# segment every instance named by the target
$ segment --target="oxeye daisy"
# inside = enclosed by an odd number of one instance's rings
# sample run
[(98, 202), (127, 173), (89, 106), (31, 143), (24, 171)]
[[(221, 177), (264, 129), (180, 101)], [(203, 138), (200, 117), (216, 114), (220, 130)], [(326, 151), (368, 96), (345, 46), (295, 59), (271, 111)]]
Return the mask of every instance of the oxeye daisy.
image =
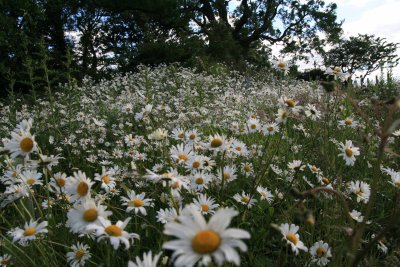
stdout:
[(197, 198), (195, 199), (193, 199), (193, 204), (197, 207), (198, 207), (201, 212), (203, 215), (208, 214), (213, 214), (215, 213), (215, 209), (219, 207), (219, 204), (215, 203), (215, 199), (211, 197), (207, 197), (207, 195), (203, 194), (199, 194)]
[(151, 251), (147, 253), (143, 253), (143, 260), (141, 260), (137, 255), (136, 258), (136, 262), (129, 261), (128, 263), (128, 267), (157, 267), (158, 262), (160, 257), (162, 253), (161, 252), (154, 256), (153, 258), (152, 253)]
[(250, 118), (248, 122), (247, 123), (247, 131), (250, 133), (252, 133), (260, 131), (261, 125), (259, 119), (255, 118)]
[(277, 132), (279, 132), (279, 125), (275, 122), (270, 122), (266, 123), (263, 127), (262, 130), (265, 135), (273, 135)]
[(241, 170), (243, 174), (247, 177), (253, 174), (254, 172), (253, 164), (248, 162), (245, 162), (241, 164)]
[(12, 242), (16, 242), (18, 241), (21, 245), (25, 245), (28, 241), (34, 240), (39, 236), (48, 232), (47, 228), (48, 222), (44, 221), (39, 224), (38, 221), (34, 221), (31, 219), (28, 224), (26, 222), (23, 229), (19, 228), (18, 227), (8, 233), (14, 238)]
[(178, 217), (179, 216), (175, 208), (168, 208), (166, 209), (160, 209), (157, 213), (156, 217), (158, 222), (164, 224), (171, 221), (175, 221)]
[(239, 156), (246, 156), (250, 153), (249, 152), (245, 143), (241, 141), (234, 139), (233, 141), (232, 139), (231, 147), (230, 151)]
[(260, 186), (258, 186), (257, 189), (257, 191), (260, 195), (261, 196), (261, 200), (266, 200), (270, 203), (271, 203), (273, 199), (273, 195), (267, 188)]
[(127, 213), (134, 211), (136, 215), (140, 212), (142, 215), (146, 216), (147, 214), (145, 207), (152, 207), (153, 205), (153, 200), (151, 199), (145, 198), (145, 193), (137, 194), (132, 190), (133, 191), (128, 191), (127, 194), (128, 198), (124, 197), (120, 197), (123, 202), (122, 206), (127, 206), (126, 212), (129, 212)]
[(224, 181), (224, 183), (233, 182), (231, 181), (236, 180), (237, 176), (236, 171), (236, 167), (234, 166), (226, 166), (221, 170), (220, 168), (217, 173), (217, 178), (220, 182)]
[(37, 144), (34, 138), (29, 132), (23, 131), (19, 131), (18, 133), (15, 132), (11, 132), (11, 139), (4, 145), (4, 149), (9, 151), (11, 153), (10, 157), (13, 159), (19, 156), (25, 156), (23, 157), (29, 156), (29, 154), (35, 151), (37, 151)]
[(108, 192), (114, 188), (116, 184), (114, 176), (114, 172), (110, 170), (107, 170), (106, 167), (102, 166), (102, 171), (100, 174), (98, 173), (95, 174), (95, 176), (94, 180), (102, 182), (101, 183), (101, 188)]
[(320, 266), (324, 266), (328, 264), (329, 263), (329, 259), (328, 258), (332, 257), (331, 250), (331, 249), (328, 244), (329, 243), (324, 243), (322, 240), (317, 242), (311, 247), (310, 246), (310, 251), (309, 251), (312, 257), (312, 262), (314, 262), (318, 265)]
[(112, 224), (109, 220), (99, 217), (100, 225), (92, 224), (86, 227), (88, 231), (95, 230), (95, 233), (98, 238), (98, 242), (104, 239), (109, 239), (111, 244), (116, 251), (119, 247), (120, 243), (124, 243), (126, 251), (130, 246), (131, 240), (140, 238), (138, 234), (134, 233), (129, 233), (124, 230), (131, 218), (127, 218), (124, 222), (120, 221), (119, 220), (116, 224)]
[(283, 72), (286, 76), (287, 74), (288, 73), (290, 64), (286, 61), (281, 58), (272, 61), (273, 65), (273, 68), (280, 71), (284, 71)]
[(204, 169), (204, 156), (200, 155), (195, 155), (185, 162), (185, 168), (189, 171), (201, 170)]
[(196, 129), (192, 129), (192, 130), (187, 131), (187, 136), (186, 134), (187, 139), (187, 143), (191, 145), (198, 143), (200, 141), (200, 137), (201, 137), (197, 130)]
[(366, 203), (369, 201), (370, 193), (370, 188), (369, 184), (366, 183), (361, 181), (351, 181), (349, 187), (349, 191), (352, 193), (356, 194), (357, 198), (357, 202), (363, 201), (361, 202)]
[(340, 156), (342, 156), (345, 161), (345, 164), (348, 165), (352, 166), (354, 165), (356, 160), (355, 156), (359, 156), (360, 155), (359, 148), (353, 146), (352, 141), (348, 140), (347, 139), (345, 143), (338, 143), (341, 153), (337, 155)]
[(246, 206), (246, 207), (250, 209), (256, 202), (257, 204), (257, 200), (250, 197), (250, 194), (246, 194), (243, 190), (241, 194), (237, 193), (232, 197), (238, 202)]
[(183, 144), (179, 144), (176, 146), (172, 146), (170, 149), (170, 155), (172, 159), (173, 159), (178, 163), (184, 163), (188, 161), (193, 155), (192, 149), (189, 147), (183, 145)]
[(339, 121), (339, 126), (345, 127), (356, 128), (357, 128), (359, 124), (358, 123), (354, 118), (350, 117), (348, 117), (343, 120)]
[(0, 266), (3, 267), (7, 267), (10, 263), (11, 256), (9, 254), (5, 254), (1, 256), (0, 257)]
[(156, 129), (155, 131), (148, 135), (148, 138), (151, 140), (160, 141), (166, 138), (167, 138), (168, 134), (168, 131), (164, 129), (158, 128), (160, 129)]
[(211, 180), (212, 179), (211, 175), (203, 171), (194, 171), (190, 176), (190, 188), (198, 191), (202, 191), (205, 187), (206, 190), (208, 188), (208, 184)]
[(223, 151), (229, 148), (230, 144), (229, 143), (226, 139), (226, 136), (224, 135), (214, 134), (216, 135), (209, 136), (209, 142), (204, 144), (205, 147), (210, 150), (215, 151)]
[(99, 217), (107, 218), (113, 213), (110, 211), (106, 211), (106, 206), (101, 205), (98, 201), (98, 203), (91, 199), (89, 199), (74, 205), (74, 207), (69, 210), (67, 214), (68, 219), (66, 225), (70, 228), (71, 232), (76, 233), (86, 233), (86, 227), (91, 224), (99, 224)]
[(315, 106), (311, 104), (307, 104), (307, 106), (305, 108), (305, 112), (304, 112), (306, 116), (310, 118), (311, 120), (315, 121), (321, 118), (321, 113)]
[(326, 68), (325, 74), (329, 75), (333, 75), (335, 79), (340, 79), (341, 81), (345, 81), (350, 76), (346, 73), (343, 73), (341, 67), (336, 66), (334, 67), (330, 67)]
[(73, 203), (73, 202), (85, 200), (90, 198), (91, 194), (90, 193), (91, 187), (94, 183), (95, 182), (91, 182), (91, 180), (86, 177), (85, 173), (78, 171), (79, 172), (74, 172), (74, 176), (67, 179), (66, 188), (66, 192), (71, 196), (69, 201)]
[(42, 185), (42, 181), (40, 179), (42, 176), (42, 174), (37, 172), (36, 170), (25, 170), (20, 174), (21, 182), (26, 185), (30, 187), (36, 185)]
[(67, 179), (67, 175), (64, 173), (58, 172), (54, 174), (53, 175), (50, 180), (50, 189), (53, 191), (60, 193), (64, 193)]
[(296, 233), (299, 229), (299, 227), (293, 224), (289, 225), (288, 223), (285, 223), (280, 225), (280, 229), (283, 236), (282, 240), (286, 240), (288, 245), (290, 245), (293, 252), (297, 255), (298, 255), (299, 249), (306, 251), (308, 251), (308, 249), (300, 239), (299, 234)]
[(302, 171), (305, 169), (306, 165), (303, 164), (301, 160), (293, 160), (293, 161), (288, 163), (288, 167), (291, 171), (295, 172)]
[(283, 96), (278, 100), (281, 106), (282, 107), (287, 110), (289, 110), (294, 114), (298, 116), (302, 108), (302, 106), (298, 105), (299, 101), (297, 101), (291, 98), (287, 98), (286, 96)]
[(72, 245), (71, 247), (72, 251), (71, 251), (66, 254), (67, 260), (71, 267), (80, 267), (85, 265), (86, 261), (90, 259), (91, 258), (91, 254), (89, 252), (90, 247), (87, 245), (83, 243), (78, 242), (76, 245)]
[(358, 222), (362, 222), (364, 220), (364, 216), (362, 216), (361, 212), (360, 212), (356, 210), (351, 210), (353, 211), (349, 213), (352, 218), (356, 221)]
[(186, 134), (184, 130), (180, 128), (176, 128), (172, 130), (172, 138), (174, 138), (176, 140), (180, 141), (184, 141), (186, 137)]
[(238, 212), (230, 208), (224, 208), (220, 209), (212, 216), (208, 222), (203, 217), (197, 207), (191, 206), (185, 208), (186, 212), (179, 216), (179, 222), (169, 222), (165, 225), (164, 234), (176, 237), (176, 240), (169, 241), (163, 244), (164, 249), (173, 250), (172, 258), (174, 266), (181, 267), (189, 267), (193, 266), (199, 261), (204, 265), (209, 265), (213, 258), (218, 266), (222, 265), (224, 261), (232, 262), (236, 265), (240, 265), (240, 258), (235, 248), (239, 248), (243, 252), (247, 251), (247, 245), (240, 239), (246, 239), (250, 238), (250, 234), (242, 229), (232, 228), (227, 228), (234, 216), (238, 215)]
[(285, 108), (279, 108), (276, 115), (276, 119), (275, 120), (278, 124), (281, 123), (285, 124), (289, 115), (290, 111)]

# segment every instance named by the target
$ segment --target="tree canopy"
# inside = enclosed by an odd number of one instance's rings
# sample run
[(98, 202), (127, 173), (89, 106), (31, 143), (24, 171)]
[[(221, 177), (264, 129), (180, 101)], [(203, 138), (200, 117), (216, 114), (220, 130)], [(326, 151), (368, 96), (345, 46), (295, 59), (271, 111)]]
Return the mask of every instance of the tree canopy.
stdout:
[(357, 36), (353, 36), (347, 39), (343, 39), (336, 45), (327, 52), (324, 56), (325, 64), (340, 67), (345, 71), (353, 75), (357, 71), (361, 72), (361, 81), (363, 82), (366, 76), (381, 68), (393, 67), (398, 65), (400, 58), (397, 54), (397, 50), (400, 44), (396, 43), (387, 42), (385, 38), (376, 37), (375, 35), (361, 34)]
[(0, 51), (2, 55), (0, 59), (0, 85), (4, 88), (15, 87), (33, 89), (44, 83), (55, 84), (66, 81), (72, 77), (80, 80), (86, 75), (101, 77), (112, 71), (132, 71), (140, 64), (154, 64), (179, 62), (190, 65), (199, 60), (222, 62), (237, 66), (246, 61), (254, 61), (260, 63), (270, 56), (269, 45), (277, 43), (283, 44), (286, 52), (302, 53), (314, 49), (321, 49), (325, 43), (337, 41), (341, 30), (341, 23), (336, 20), (336, 4), (328, 4), (320, 0), (293, 1), (289, 0), (244, 0), (240, 1), (222, 0), (154, 0), (138, 1), (116, 0), (112, 1), (76, 0), (65, 1), (57, 0), (20, 0), (10, 1), (0, 0)]

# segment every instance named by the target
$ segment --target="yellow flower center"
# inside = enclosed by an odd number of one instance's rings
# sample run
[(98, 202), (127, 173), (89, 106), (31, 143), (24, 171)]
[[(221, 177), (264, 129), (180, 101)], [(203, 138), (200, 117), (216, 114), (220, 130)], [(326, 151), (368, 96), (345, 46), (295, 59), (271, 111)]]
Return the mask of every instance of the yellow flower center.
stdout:
[(32, 227), (28, 227), (27, 230), (26, 228), (23, 234), (25, 236), (31, 236), (35, 234), (36, 234), (37, 230), (36, 232), (36, 228)]
[(295, 234), (290, 233), (286, 235), (286, 239), (293, 243), (295, 246), (299, 240), (298, 239)]
[(171, 187), (173, 188), (171, 189), (178, 189), (180, 184), (179, 181), (175, 181), (177, 182), (173, 183)]
[(257, 127), (257, 125), (255, 124), (251, 124), (250, 128), (252, 129), (256, 129)]
[(185, 135), (184, 133), (180, 133), (179, 135), (178, 133), (178, 138), (182, 139), (186, 136)]
[(353, 152), (351, 148), (346, 148), (345, 150), (345, 154), (349, 157), (351, 157), (353, 154)]
[(131, 200), (128, 202), (128, 206), (133, 207), (142, 207), (144, 204), (143, 200), (139, 199), (133, 199), (135, 200)]
[(208, 254), (213, 252), (217, 250), (219, 247), (221, 243), (221, 239), (218, 233), (215, 232), (211, 230), (202, 230), (195, 235), (192, 240), (192, 247), (194, 251), (200, 254)]
[(184, 154), (180, 154), (179, 157), (179, 159), (183, 161), (187, 161), (188, 160), (188, 156)]
[(274, 128), (270, 126), (270, 127), (267, 128), (268, 131), (271, 132), (275, 129)]
[(345, 122), (346, 125), (352, 125), (353, 121), (350, 119), (346, 119)]
[(33, 185), (35, 183), (35, 179), (32, 178), (28, 178), (30, 179), (27, 179), (27, 184), (29, 185)]
[(400, 188), (400, 181), (394, 183), (396, 187)]
[(105, 176), (102, 176), (101, 180), (102, 178), (102, 180), (105, 184), (109, 184), (110, 182), (110, 177), (107, 175), (103, 175)]
[(210, 207), (206, 204), (202, 204), (201, 206), (201, 210), (204, 212), (208, 212), (209, 208)]
[(190, 134), (189, 137), (192, 141), (193, 140), (196, 138), (196, 135), (194, 134)]
[(211, 147), (214, 148), (220, 147), (222, 144), (222, 140), (218, 138), (214, 138), (211, 142)]
[(326, 251), (323, 247), (319, 247), (316, 252), (316, 253), (318, 257), (323, 257), (321, 256), (325, 255)]
[(15, 171), (14, 171), (11, 176), (14, 177), (18, 176), (17, 175), (17, 172)]
[(317, 168), (314, 164), (311, 168), (311, 169), (313, 172), (317, 172), (318, 169)]
[(287, 99), (285, 102), (288, 106), (292, 108), (295, 107), (295, 103), (294, 100), (290, 99)]
[(88, 222), (92, 222), (96, 220), (98, 216), (97, 210), (93, 208), (92, 208), (85, 210), (83, 214), (83, 219)]
[(226, 172), (224, 172), (223, 175), (223, 179), (225, 180), (229, 180), (230, 178), (230, 173)]
[(57, 185), (60, 187), (64, 187), (66, 182), (65, 179), (61, 178), (60, 178), (56, 180)]
[(244, 169), (246, 172), (250, 172), (251, 170), (251, 166), (250, 165), (246, 165), (245, 164)]
[(244, 195), (241, 199), (241, 201), (245, 203), (249, 203), (250, 199), (249, 197), (245, 196)]
[(240, 151), (243, 149), (239, 146), (235, 148), (236, 150), (240, 152)]
[(5, 258), (4, 258), (0, 261), (0, 265), (2, 265), (6, 266), (9, 262), (9, 260)]
[(323, 183), (325, 184), (329, 184), (330, 182), (330, 181), (327, 177), (323, 177), (322, 180)]
[(83, 197), (87, 195), (89, 190), (89, 187), (87, 183), (82, 181), (78, 184), (78, 185), (76, 190), (79, 196)]
[(266, 198), (268, 196), (267, 192), (261, 191), (260, 194), (264, 197)]
[(122, 229), (119, 227), (115, 225), (111, 225), (107, 227), (106, 226), (105, 231), (108, 235), (117, 237), (118, 236), (122, 236)]
[(279, 62), (277, 65), (278, 68), (283, 69), (287, 66), (286, 65), (284, 62)]
[(30, 137), (27, 137), (23, 138), (20, 142), (20, 147), (22, 151), (26, 153), (30, 152), (33, 148), (34, 144), (32, 139)]
[(333, 71), (336, 73), (334, 74), (340, 73), (341, 72), (341, 68), (339, 67), (335, 67)]
[(364, 192), (360, 189), (356, 191), (356, 194), (361, 197), (364, 195)]
[(195, 182), (196, 184), (200, 185), (204, 183), (204, 179), (201, 177), (200, 177), (196, 179)]
[(195, 168), (199, 168), (200, 166), (200, 162), (196, 161), (195, 160), (192, 164), (192, 167)]
[(75, 258), (79, 260), (86, 254), (84, 250), (80, 249), (76, 251), (75, 254)]

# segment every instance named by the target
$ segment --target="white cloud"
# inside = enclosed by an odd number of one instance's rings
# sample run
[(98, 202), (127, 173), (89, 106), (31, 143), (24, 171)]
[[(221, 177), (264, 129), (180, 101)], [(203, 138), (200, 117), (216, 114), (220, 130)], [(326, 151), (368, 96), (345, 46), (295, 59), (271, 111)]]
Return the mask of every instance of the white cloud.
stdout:
[(349, 6), (358, 7), (362, 7), (374, 1), (375, 0), (331, 0), (327, 2), (333, 2), (337, 4), (339, 6)]

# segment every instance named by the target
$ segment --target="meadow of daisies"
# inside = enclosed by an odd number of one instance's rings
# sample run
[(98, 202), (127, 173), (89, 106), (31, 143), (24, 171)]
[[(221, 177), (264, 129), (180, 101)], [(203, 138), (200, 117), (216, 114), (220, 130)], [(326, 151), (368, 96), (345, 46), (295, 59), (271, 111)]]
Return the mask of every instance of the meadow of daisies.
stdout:
[(0, 104), (0, 266), (301, 266), (398, 266), (400, 262), (400, 147), (399, 113), (400, 101), (381, 101), (379, 93), (370, 98), (365, 90), (332, 83), (324, 88), (320, 84), (293, 80), (265, 72), (245, 75), (220, 69), (211, 75), (175, 66), (152, 68), (142, 67), (138, 72), (95, 83), (87, 79), (81, 87), (71, 84), (44, 95), (11, 95)]

